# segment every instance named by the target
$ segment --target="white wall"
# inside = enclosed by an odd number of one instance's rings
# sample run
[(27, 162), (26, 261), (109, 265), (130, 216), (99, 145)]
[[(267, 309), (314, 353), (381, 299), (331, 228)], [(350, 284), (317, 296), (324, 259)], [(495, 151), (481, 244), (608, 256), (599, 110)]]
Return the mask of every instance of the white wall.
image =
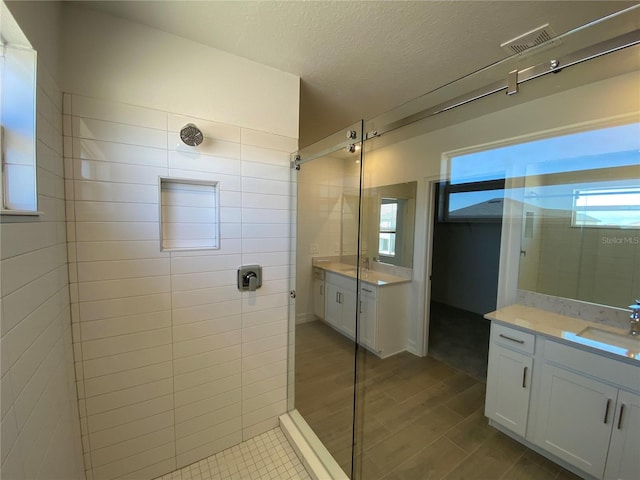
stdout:
[(162, 110), (273, 133), (294, 138), (298, 138), (299, 78), (295, 76), (164, 32), (65, 2), (64, 7), (62, 90), (92, 97), (139, 105)]
[(0, 363), (1, 456), (0, 477), (9, 480), (51, 478), (68, 480), (84, 478), (72, 347), (67, 265), (62, 140), (62, 95), (56, 79), (58, 56), (59, 7), (56, 3), (10, 2), (9, 7), (38, 54), (37, 105), (37, 168), (39, 217), (2, 217), (0, 227), (1, 358)]
[[(296, 139), (145, 108), (68, 94), (65, 105), (65, 160), (73, 197), (69, 195), (71, 297), (79, 378), (80, 409), (88, 477), (96, 479), (128, 477), (150, 478), (182, 467), (277, 426), (277, 416), (286, 411), (287, 336), (290, 226), (290, 185), (289, 151), (296, 148)], [(160, 251), (158, 176), (218, 181), (220, 190), (221, 245), (219, 250), (186, 251)], [(257, 291), (240, 293), (236, 287), (236, 268), (246, 263), (263, 265), (263, 287)], [(187, 147), (179, 141), (178, 128), (191, 121), (201, 128), (206, 139), (200, 147)]]
[(2, 452), (1, 477), (8, 480), (54, 478), (67, 480), (84, 478), (73, 362), (67, 264), (62, 146), (62, 95), (54, 80), (42, 63), (38, 69), (37, 114), (37, 166), (39, 217), (3, 218), (0, 226), (1, 318), (1, 408)]

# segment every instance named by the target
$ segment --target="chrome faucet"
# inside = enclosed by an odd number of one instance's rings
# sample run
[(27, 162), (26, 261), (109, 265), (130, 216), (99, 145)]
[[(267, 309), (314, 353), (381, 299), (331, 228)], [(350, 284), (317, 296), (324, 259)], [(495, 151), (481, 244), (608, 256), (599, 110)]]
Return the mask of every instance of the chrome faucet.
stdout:
[[(368, 271), (370, 268), (369, 257), (365, 257), (361, 262), (361, 267)], [(640, 304), (639, 307), (640, 309)]]
[(629, 332), (632, 336), (636, 336), (640, 335), (640, 299), (636, 299), (636, 305), (630, 305), (629, 307), (632, 311), (630, 318), (630, 332)]

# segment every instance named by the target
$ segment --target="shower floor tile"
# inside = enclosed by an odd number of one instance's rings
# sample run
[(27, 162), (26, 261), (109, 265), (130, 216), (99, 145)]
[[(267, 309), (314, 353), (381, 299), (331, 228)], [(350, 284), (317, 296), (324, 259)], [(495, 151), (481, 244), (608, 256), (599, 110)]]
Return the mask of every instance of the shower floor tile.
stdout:
[(311, 478), (279, 427), (237, 445), (180, 469), (157, 478), (156, 480), (298, 480), (310, 480)]

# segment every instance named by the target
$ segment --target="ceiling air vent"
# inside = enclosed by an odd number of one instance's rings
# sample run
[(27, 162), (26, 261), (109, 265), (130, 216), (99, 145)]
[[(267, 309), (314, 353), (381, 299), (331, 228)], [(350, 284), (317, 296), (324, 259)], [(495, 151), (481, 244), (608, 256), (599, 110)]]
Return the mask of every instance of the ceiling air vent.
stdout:
[(530, 49), (544, 44), (548, 42), (548, 45), (560, 43), (560, 39), (552, 40), (556, 35), (555, 33), (549, 24), (545, 24), (521, 35), (505, 42), (499, 45), (511, 55), (516, 54), (522, 54)]

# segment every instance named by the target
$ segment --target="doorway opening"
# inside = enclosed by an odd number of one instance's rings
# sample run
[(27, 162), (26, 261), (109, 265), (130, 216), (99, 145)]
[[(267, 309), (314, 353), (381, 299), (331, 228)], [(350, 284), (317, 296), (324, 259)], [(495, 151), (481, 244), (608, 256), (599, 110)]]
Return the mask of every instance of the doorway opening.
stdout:
[(500, 255), (501, 236), (504, 202), (504, 178), (458, 182), (455, 179), (435, 184), (432, 246), (429, 339), (428, 351), (430, 356), (461, 370), (480, 380), (486, 379), (490, 323), (483, 315), (496, 309)]

